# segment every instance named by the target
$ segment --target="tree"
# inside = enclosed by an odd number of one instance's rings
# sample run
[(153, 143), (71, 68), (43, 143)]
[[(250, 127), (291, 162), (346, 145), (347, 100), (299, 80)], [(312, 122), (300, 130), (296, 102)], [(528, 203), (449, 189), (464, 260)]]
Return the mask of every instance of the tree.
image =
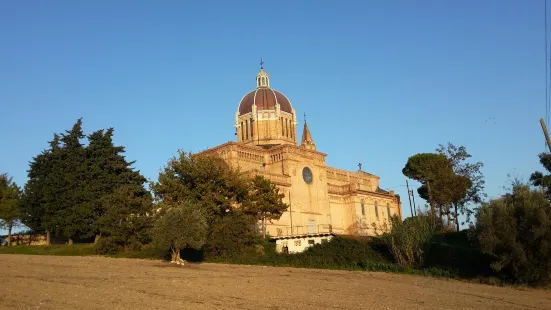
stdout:
[(60, 144), (60, 138), (58, 134), (54, 134), (53, 140), (49, 142), (50, 148), (45, 150), (40, 154), (32, 159), (28, 172), (28, 180), (25, 185), (21, 203), (21, 219), (24, 224), (35, 232), (46, 232), (47, 236), (47, 244), (50, 244), (50, 234), (53, 230), (55, 225), (52, 220), (56, 206), (57, 195), (60, 191), (59, 181), (56, 177), (54, 172), (58, 169), (61, 149)]
[(545, 192), (547, 199), (551, 201), (551, 173), (551, 158), (551, 154), (547, 153), (539, 153), (540, 162), (547, 172), (546, 175), (539, 171), (532, 173), (530, 180), (533, 185), (542, 188)]
[(126, 185), (118, 186), (112, 193), (102, 196), (100, 201), (101, 207), (105, 212), (98, 219), (98, 225), (101, 229), (103, 236), (109, 238), (117, 244), (123, 246), (126, 251), (134, 249), (140, 246), (147, 237), (148, 231), (153, 226), (153, 218), (152, 199), (150, 193), (138, 185)]
[(240, 174), (224, 162), (222, 158), (211, 156), (196, 156), (179, 150), (179, 156), (171, 159), (159, 175), (158, 181), (151, 186), (160, 207), (168, 207), (179, 204), (184, 201), (192, 201), (205, 211), (208, 223), (211, 224), (219, 218), (231, 212), (245, 201), (249, 192), (249, 182), (246, 177)]
[(12, 230), (15, 225), (19, 219), (19, 210), (21, 191), (20, 189), (7, 174), (0, 174), (0, 218), (2, 227), (8, 230), (8, 245), (11, 245), (11, 236)]
[(171, 262), (180, 264), (182, 261), (180, 257), (180, 251), (186, 248), (199, 249), (204, 245), (206, 238), (208, 226), (205, 216), (201, 208), (194, 204), (188, 201), (184, 201), (174, 207), (168, 208), (155, 223), (152, 232), (153, 241), (156, 246), (163, 250), (170, 250), (172, 254)]
[[(85, 168), (87, 173), (85, 184), (87, 198), (93, 210), (94, 222), (94, 230), (96, 234), (102, 234), (117, 235), (126, 248), (128, 238), (134, 237), (134, 232), (129, 232), (119, 224), (127, 220), (127, 212), (136, 212), (140, 214), (151, 208), (151, 197), (149, 193), (144, 187), (146, 180), (140, 173), (132, 168), (133, 162), (127, 162), (124, 156), (125, 148), (121, 146), (115, 146), (112, 140), (114, 129), (110, 128), (106, 130), (98, 130), (88, 136), (89, 144), (86, 149), (86, 157)], [(117, 232), (113, 231), (119, 226), (123, 231)], [(124, 235), (125, 231), (131, 235)], [(108, 196), (108, 199), (103, 199)]]
[(283, 213), (288, 209), (288, 205), (283, 202), (284, 194), (279, 192), (279, 189), (267, 179), (261, 176), (257, 176), (251, 179), (251, 190), (243, 205), (242, 210), (244, 213), (252, 216), (259, 221), (261, 221), (263, 236), (266, 237), (266, 221), (276, 220), (280, 218)]
[[(114, 193), (119, 187), (128, 185), (137, 192), (131, 195), (143, 195), (146, 191), (143, 186), (146, 180), (138, 171), (134, 171), (131, 166), (133, 162), (127, 162), (123, 156), (124, 147), (113, 145), (112, 138), (114, 130), (110, 129), (97, 131), (88, 136), (89, 145), (85, 147), (81, 142), (85, 136), (82, 130), (82, 120), (78, 119), (71, 129), (60, 135), (56, 134), (50, 144), (50, 148), (33, 158), (28, 173), (29, 180), (25, 186), (22, 204), (22, 220), (30, 228), (36, 231), (51, 233), (67, 238), (71, 245), (74, 238), (86, 239), (101, 233), (104, 228), (98, 224), (109, 225), (109, 231), (117, 225), (99, 219), (106, 215), (106, 204), (102, 203), (103, 197)], [(124, 219), (114, 219), (111, 211), (109, 218), (116, 222)]]
[(459, 213), (466, 215), (467, 222), (470, 222), (470, 218), (474, 211), (474, 210), (468, 207), (474, 204), (479, 204), (483, 202), (486, 197), (484, 190), (485, 181), (482, 172), (480, 171), (483, 166), (482, 162), (471, 163), (466, 161), (472, 157), (463, 146), (458, 147), (449, 142), (447, 146), (441, 145), (436, 149), (438, 153), (447, 157), (451, 164), (453, 170), (456, 175), (467, 178), (470, 182), (467, 192), (464, 196), (458, 195), (460, 198), (452, 203), (455, 209), (455, 219), (458, 232), (459, 230)]
[(514, 282), (534, 284), (546, 284), (551, 282), (551, 205), (544, 193), (536, 190), (531, 190), (528, 185), (517, 185), (513, 186), (512, 192), (483, 204), (476, 214), (476, 231), (479, 242), (483, 251), (494, 256), (495, 261), (492, 265), (493, 269)]
[[(439, 176), (439, 177), (432, 182), (432, 197), (433, 201), (439, 208), (441, 215), (446, 214), (448, 222), (446, 226), (450, 227), (450, 206), (455, 205), (464, 199), (472, 185), (470, 179), (464, 176), (458, 175), (450, 171), (450, 172)], [(424, 199), (428, 199), (428, 193), (426, 185), (422, 185), (418, 190), (420, 197)], [(456, 209), (456, 214), (455, 218), (457, 226), (457, 230), (459, 231), (459, 223), (457, 217), (457, 206)]]
[(440, 178), (447, 177), (452, 170), (449, 160), (444, 155), (431, 153), (421, 153), (410, 157), (402, 171), (405, 176), (418, 181), (426, 186), (427, 199), (431, 208), (431, 212), (434, 214), (435, 205), (432, 186), (434, 182)]

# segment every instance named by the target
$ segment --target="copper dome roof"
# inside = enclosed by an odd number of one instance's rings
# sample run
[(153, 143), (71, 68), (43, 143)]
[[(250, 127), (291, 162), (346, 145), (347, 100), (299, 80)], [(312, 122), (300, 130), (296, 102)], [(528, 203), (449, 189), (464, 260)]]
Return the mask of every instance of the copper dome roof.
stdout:
[(257, 88), (244, 96), (239, 105), (239, 112), (241, 115), (252, 112), (252, 107), (255, 103), (258, 111), (263, 110), (275, 110), (276, 103), (279, 103), (280, 107), (280, 110), (288, 113), (292, 113), (292, 109), (291, 104), (287, 97), (281, 93), (277, 91), (270, 88)]

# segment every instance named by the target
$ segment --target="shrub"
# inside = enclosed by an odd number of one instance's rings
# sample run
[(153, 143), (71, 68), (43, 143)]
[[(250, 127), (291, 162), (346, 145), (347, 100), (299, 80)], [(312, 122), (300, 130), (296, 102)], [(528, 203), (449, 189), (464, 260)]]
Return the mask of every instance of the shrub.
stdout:
[(110, 254), (115, 254), (119, 252), (120, 251), (120, 247), (112, 238), (104, 237), (103, 237), (98, 240), (98, 242), (94, 245), (93, 250), (94, 248), (94, 253), (101, 255)]
[(416, 216), (402, 222), (399, 217), (395, 216), (391, 219), (392, 231), (383, 235), (382, 240), (386, 245), (393, 257), (395, 262), (403, 266), (414, 267), (422, 267), (426, 254), (430, 247), (430, 241), (435, 229), (434, 226), (435, 221), (429, 216)]
[(528, 186), (516, 184), (513, 188), (512, 193), (484, 204), (478, 212), (476, 230), (481, 247), (484, 252), (494, 256), (496, 260), (491, 265), (494, 270), (507, 280), (519, 283), (536, 284), (545, 284), (550, 282), (551, 264), (551, 205), (542, 192), (531, 190)]
[(211, 225), (205, 247), (205, 255), (207, 259), (214, 259), (217, 257), (233, 257), (243, 255), (249, 252), (254, 252), (259, 239), (259, 235), (257, 231), (255, 218), (236, 212), (228, 214), (217, 220)]
[(448, 270), (453, 270), (461, 276), (466, 277), (488, 276), (493, 274), (490, 266), (494, 258), (490, 255), (482, 253), (479, 247), (472, 244), (455, 244), (442, 241), (442, 236), (436, 235), (426, 253), (423, 268), (442, 268)]

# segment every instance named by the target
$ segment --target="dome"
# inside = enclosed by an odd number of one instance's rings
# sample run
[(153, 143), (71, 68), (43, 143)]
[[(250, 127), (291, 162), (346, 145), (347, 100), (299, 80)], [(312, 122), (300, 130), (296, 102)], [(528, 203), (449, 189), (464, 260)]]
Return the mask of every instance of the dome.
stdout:
[(252, 105), (256, 103), (257, 111), (266, 110), (276, 110), (276, 103), (279, 103), (280, 107), (280, 110), (288, 113), (292, 113), (292, 107), (290, 102), (288, 98), (282, 93), (268, 87), (260, 87), (246, 94), (241, 101), (238, 110), (240, 115), (252, 112)]

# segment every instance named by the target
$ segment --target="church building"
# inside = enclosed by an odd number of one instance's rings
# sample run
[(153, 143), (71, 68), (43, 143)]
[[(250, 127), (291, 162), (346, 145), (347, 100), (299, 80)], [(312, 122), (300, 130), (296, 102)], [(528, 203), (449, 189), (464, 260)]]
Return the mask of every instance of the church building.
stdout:
[(276, 185), (285, 196), (284, 202), (290, 206), (279, 220), (267, 224), (267, 232), (276, 243), (278, 251), (299, 252), (313, 244), (328, 241), (335, 235), (358, 235), (371, 236), (389, 229), (389, 217), (396, 215), (402, 218), (400, 197), (392, 191), (381, 190), (379, 177), (362, 170), (348, 171), (327, 166), (326, 161), (326, 154), (319, 151), (305, 120), (300, 140), (297, 135), (297, 114), (290, 100), (282, 93), (272, 88), (270, 76), (265, 72), (261, 62), (261, 69), (256, 78), (256, 88), (241, 98), (235, 117), (236, 142), (229, 142), (197, 154), (203, 156), (219, 156), (231, 165), (252, 176), (262, 175)]

